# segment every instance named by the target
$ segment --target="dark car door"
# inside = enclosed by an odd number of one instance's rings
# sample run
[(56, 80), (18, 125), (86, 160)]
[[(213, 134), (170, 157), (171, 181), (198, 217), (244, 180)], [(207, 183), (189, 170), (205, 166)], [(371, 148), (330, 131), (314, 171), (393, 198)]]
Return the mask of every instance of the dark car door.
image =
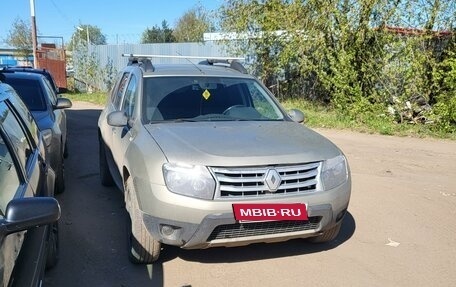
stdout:
[(66, 119), (66, 114), (64, 110), (65, 109), (57, 109), (53, 108), (57, 105), (57, 101), (58, 97), (57, 95), (48, 81), (43, 81), (44, 88), (46, 92), (46, 94), (50, 104), (50, 107), (49, 107), (54, 115), (54, 120), (56, 127), (53, 129), (58, 129), (62, 135), (62, 140), (65, 141), (60, 144), (63, 146), (66, 140), (66, 133), (67, 129), (66, 124), (67, 120)]
[[(14, 105), (7, 100), (0, 102), (0, 216), (4, 217), (6, 208), (9, 202), (13, 199), (42, 195), (45, 191), (47, 185), (44, 175), (45, 169), (45, 165), (36, 144), (31, 136), (30, 131), (26, 131), (26, 124), (20, 119), (18, 111), (14, 109)], [(18, 257), (23, 255), (21, 251), (22, 246), (29, 236), (27, 232), (19, 232), (5, 237), (0, 243), (0, 281), (6, 287), (12, 279)], [(40, 262), (37, 254), (29, 254), (28, 260), (36, 262)], [(20, 274), (26, 279), (31, 274)], [(32, 268), (29, 273), (37, 273)], [(40, 229), (43, 233), (46, 227)]]

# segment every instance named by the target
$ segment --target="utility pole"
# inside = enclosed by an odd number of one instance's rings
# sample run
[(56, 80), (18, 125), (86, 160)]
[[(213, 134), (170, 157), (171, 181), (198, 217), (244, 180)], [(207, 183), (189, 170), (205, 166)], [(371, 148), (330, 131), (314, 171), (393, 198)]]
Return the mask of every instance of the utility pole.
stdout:
[(32, 41), (33, 57), (33, 66), (34, 68), (38, 68), (37, 53), (37, 35), (36, 28), (35, 9), (35, 5), (34, 0), (30, 0), (31, 18)]
[(87, 40), (87, 46), (88, 56), (90, 53), (90, 44), (89, 29), (89, 25), (86, 26)]

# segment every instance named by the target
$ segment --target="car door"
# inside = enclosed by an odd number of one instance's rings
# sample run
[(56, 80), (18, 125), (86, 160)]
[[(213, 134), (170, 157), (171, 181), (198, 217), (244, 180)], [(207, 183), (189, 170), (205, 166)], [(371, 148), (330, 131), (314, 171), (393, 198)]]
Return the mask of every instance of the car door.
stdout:
[[(0, 103), (0, 216), (4, 216), (6, 207), (11, 200), (16, 198), (31, 197), (43, 192), (41, 188), (44, 184), (42, 177), (40, 175), (44, 169), (39, 160), (39, 153), (28, 134), (24, 129), (25, 125), (19, 118), (12, 104), (2, 100)], [(5, 287), (10, 280), (20, 250), (24, 241), (24, 236), (25, 232), (18, 233), (9, 235), (2, 240), (0, 244), (0, 280)]]
[(130, 73), (125, 72), (118, 75), (118, 79), (115, 86), (112, 91), (109, 102), (106, 106), (99, 118), (103, 120), (99, 124), (101, 131), (102, 137), (110, 152), (112, 150), (114, 133), (117, 132), (115, 128), (107, 124), (107, 117), (111, 112), (118, 111), (120, 108), (121, 102), (126, 89)]
[(114, 159), (120, 171), (124, 164), (124, 160), (127, 148), (136, 135), (136, 131), (134, 128), (133, 123), (136, 119), (135, 116), (135, 112), (136, 104), (138, 96), (138, 77), (132, 73), (129, 78), (128, 84), (125, 89), (124, 95), (120, 104), (120, 110), (124, 112), (128, 119), (129, 125), (122, 127), (113, 127), (113, 137), (112, 150)]
[(61, 136), (60, 148), (63, 152), (63, 147), (66, 139), (67, 131), (66, 122), (67, 122), (66, 118), (66, 114), (64, 109), (54, 109), (57, 103), (57, 96), (55, 92), (49, 82), (46, 79), (43, 83), (45, 92), (49, 102), (49, 106), (50, 114), (53, 115), (54, 124), (53, 129), (54, 133)]

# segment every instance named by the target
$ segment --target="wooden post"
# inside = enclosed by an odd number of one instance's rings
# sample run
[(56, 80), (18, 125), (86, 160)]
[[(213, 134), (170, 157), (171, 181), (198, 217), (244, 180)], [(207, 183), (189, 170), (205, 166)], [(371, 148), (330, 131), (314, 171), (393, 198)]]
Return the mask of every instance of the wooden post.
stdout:
[(30, 0), (31, 18), (32, 41), (33, 62), (33, 66), (34, 68), (38, 68), (37, 49), (37, 35), (36, 28), (35, 9), (35, 5), (34, 0)]

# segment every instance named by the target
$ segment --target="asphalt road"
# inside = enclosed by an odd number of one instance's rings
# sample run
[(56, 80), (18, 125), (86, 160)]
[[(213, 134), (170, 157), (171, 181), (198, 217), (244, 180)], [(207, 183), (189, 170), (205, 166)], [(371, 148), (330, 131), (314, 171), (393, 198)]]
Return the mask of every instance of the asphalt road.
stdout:
[(46, 286), (56, 287), (89, 286), (266, 286), (454, 286), (456, 282), (456, 142), (452, 141), (391, 137), (362, 134), (344, 131), (318, 130), (344, 150), (351, 166), (353, 182), (352, 199), (340, 235), (333, 243), (314, 245), (298, 240), (274, 244), (260, 244), (235, 248), (217, 248), (202, 250), (182, 250), (172, 247), (164, 247), (160, 261), (153, 265), (134, 265), (129, 262), (126, 250), (126, 213), (121, 192), (116, 189), (101, 186), (98, 171), (98, 147), (96, 127), (101, 108), (87, 104), (74, 103), (74, 107), (68, 111), (70, 157), (65, 161), (66, 181), (66, 192), (57, 196), (62, 208), (62, 217), (60, 221), (60, 260), (57, 266), (46, 274)]

